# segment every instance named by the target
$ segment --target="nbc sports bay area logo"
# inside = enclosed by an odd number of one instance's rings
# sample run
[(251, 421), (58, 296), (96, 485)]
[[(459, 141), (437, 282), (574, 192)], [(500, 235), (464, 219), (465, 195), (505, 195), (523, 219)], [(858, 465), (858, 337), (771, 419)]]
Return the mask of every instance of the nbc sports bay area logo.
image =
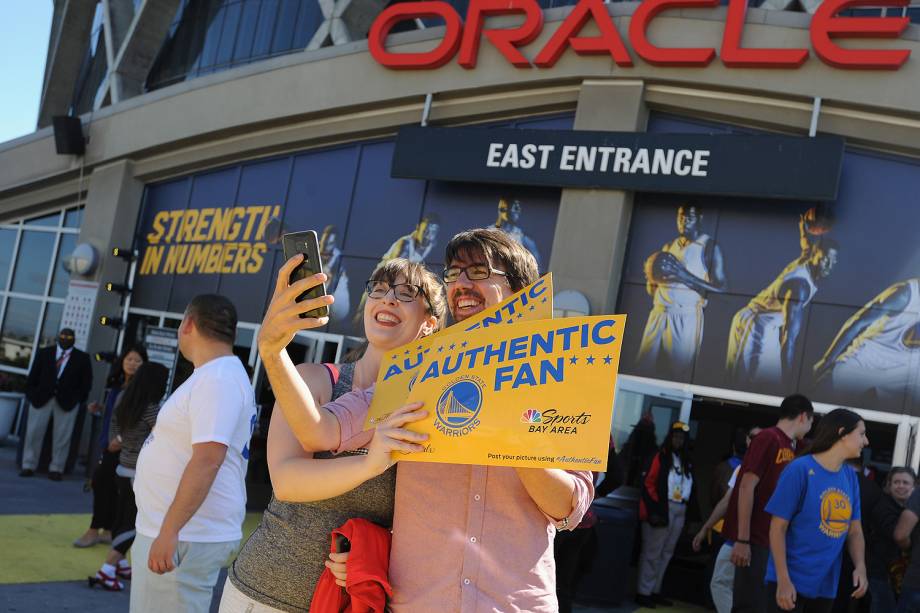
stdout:
[(520, 422), (528, 424), (528, 433), (539, 433), (569, 435), (576, 435), (578, 431), (578, 426), (590, 424), (591, 414), (584, 412), (573, 414), (563, 414), (559, 410), (552, 408), (541, 411), (532, 408), (523, 411)]
[(479, 415), (483, 402), (483, 381), (477, 377), (471, 376), (464, 376), (450, 382), (443, 391), (437, 401), (435, 427), (438, 431), (447, 436), (463, 436), (469, 434), (480, 424)]

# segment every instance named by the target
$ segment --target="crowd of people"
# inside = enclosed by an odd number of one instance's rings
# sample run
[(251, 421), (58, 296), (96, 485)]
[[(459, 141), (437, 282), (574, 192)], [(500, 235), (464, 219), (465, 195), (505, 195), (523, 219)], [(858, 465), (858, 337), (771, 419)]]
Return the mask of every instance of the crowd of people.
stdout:
[[(326, 325), (328, 318), (303, 315), (335, 301), (331, 295), (301, 301), (297, 298), (324, 280), (323, 274), (289, 283), (301, 255), (283, 264), (258, 336), (258, 349), (276, 401), (270, 420), (267, 455), (273, 494), (256, 530), (241, 547), (250, 439), (257, 420), (254, 394), (244, 366), (232, 351), (238, 322), (234, 305), (222, 295), (199, 295), (190, 302), (178, 331), (179, 351), (195, 366), (192, 374), (164, 400), (169, 370), (149, 361), (143, 347), (128, 347), (116, 362), (103, 402), (89, 405), (103, 422), (92, 485), (94, 499), (91, 526), (73, 545), (86, 548), (100, 542), (112, 545), (89, 585), (116, 592), (130, 587), (131, 611), (208, 611), (220, 568), (229, 565), (220, 612), (338, 611), (347, 597), (374, 611), (570, 611), (575, 588), (596, 543), (591, 502), (625, 482), (639, 482), (640, 551), (636, 602), (650, 608), (671, 603), (661, 594), (665, 574), (685, 527), (695, 485), (689, 424), (674, 421), (659, 448), (648, 415), (637, 425), (624, 451), (604, 475), (582, 471), (406, 462), (394, 467), (390, 452), (420, 453), (427, 438), (407, 428), (434, 408), (415, 403), (397, 408), (372, 431), (363, 430), (382, 358), (396, 348), (441, 330), (449, 317), (458, 323), (499, 303), (538, 278), (537, 262), (529, 251), (502, 230), (489, 228), (459, 232), (447, 245), (441, 278), (422, 265), (398, 257), (380, 264), (367, 281), (362, 316), (367, 343), (357, 360), (339, 364), (294, 364), (285, 348), (298, 332)], [(920, 546), (920, 490), (913, 495), (915, 473), (903, 466), (890, 470), (884, 492), (868, 500), (865, 475), (851, 466), (868, 442), (858, 414), (840, 408), (821, 418), (810, 439), (815, 411), (807, 398), (796, 394), (783, 400), (776, 426), (741, 433), (728, 459), (717, 468), (712, 491), (714, 510), (692, 542), (697, 550), (718, 531), (710, 590), (718, 612), (831, 611), (839, 591), (848, 607), (870, 592), (872, 611), (920, 611), (920, 556), (904, 553)], [(69, 389), (78, 361), (71, 330), (62, 330), (58, 343), (36, 359), (22, 476), (32, 476), (50, 412), (56, 419), (51, 478), (63, 471), (64, 433), (58, 433), (58, 414), (87, 399), (89, 388)], [(330, 535), (347, 535), (349, 547)]]
[[(920, 489), (914, 492), (916, 475), (910, 467), (891, 467), (881, 488), (860, 461), (868, 441), (865, 424), (856, 412), (838, 408), (821, 417), (816, 426), (813, 406), (807, 398), (797, 394), (783, 399), (776, 426), (741, 431), (732, 446), (732, 455), (716, 467), (710, 495), (714, 503), (711, 513), (692, 540), (692, 549), (698, 552), (709, 542), (714, 553), (709, 585), (712, 602), (719, 613), (762, 613), (767, 611), (909, 613), (920, 611), (920, 548), (920, 519)], [(662, 580), (683, 526), (693, 483), (692, 462), (686, 443), (687, 424), (675, 421), (659, 450), (648, 455), (638, 480), (641, 486), (640, 514), (642, 538), (636, 603), (651, 608), (672, 603), (661, 594)], [(638, 424), (627, 445), (638, 445), (642, 423)]]

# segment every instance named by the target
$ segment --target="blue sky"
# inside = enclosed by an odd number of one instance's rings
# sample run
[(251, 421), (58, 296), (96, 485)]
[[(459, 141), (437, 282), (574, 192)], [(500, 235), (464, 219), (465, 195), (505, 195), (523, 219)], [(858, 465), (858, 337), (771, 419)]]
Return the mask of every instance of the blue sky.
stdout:
[(53, 0), (0, 0), (0, 143), (35, 131), (53, 10)]

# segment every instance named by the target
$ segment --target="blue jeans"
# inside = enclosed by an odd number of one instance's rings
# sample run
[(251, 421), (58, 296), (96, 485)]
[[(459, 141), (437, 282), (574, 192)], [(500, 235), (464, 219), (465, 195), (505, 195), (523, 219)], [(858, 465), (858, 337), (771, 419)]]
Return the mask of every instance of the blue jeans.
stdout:
[(900, 613), (920, 613), (920, 589), (907, 589), (903, 589), (898, 603), (897, 612)]
[(870, 613), (887, 613), (896, 611), (897, 607), (897, 602), (893, 591), (891, 588), (888, 578), (877, 578), (869, 577)]

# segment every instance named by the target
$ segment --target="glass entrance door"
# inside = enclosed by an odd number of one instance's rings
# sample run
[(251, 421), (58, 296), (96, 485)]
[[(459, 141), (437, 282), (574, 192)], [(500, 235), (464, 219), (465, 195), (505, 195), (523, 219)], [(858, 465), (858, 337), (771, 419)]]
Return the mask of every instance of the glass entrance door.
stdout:
[(629, 376), (620, 375), (618, 379), (611, 430), (616, 449), (622, 450), (635, 426), (643, 419), (651, 420), (654, 426), (656, 444), (661, 444), (672, 422), (679, 420), (689, 423), (692, 396), (690, 392), (645, 381), (641, 381)]
[(611, 431), (618, 457), (619, 468), (623, 471), (624, 486), (609, 496), (615, 499), (635, 502), (638, 498), (640, 480), (648, 462), (663, 441), (671, 424), (678, 419), (688, 424), (693, 394), (680, 388), (670, 387), (628, 376), (618, 376)]

